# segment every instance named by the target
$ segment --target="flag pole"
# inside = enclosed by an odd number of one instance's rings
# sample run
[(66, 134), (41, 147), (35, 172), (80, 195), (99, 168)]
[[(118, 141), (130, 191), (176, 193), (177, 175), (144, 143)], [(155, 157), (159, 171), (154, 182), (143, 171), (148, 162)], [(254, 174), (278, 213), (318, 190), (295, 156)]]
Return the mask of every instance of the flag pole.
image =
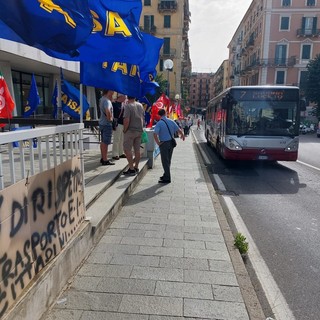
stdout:
[(82, 175), (83, 193), (84, 193), (85, 186), (84, 173), (84, 159), (83, 140), (83, 132), (84, 128), (83, 123), (83, 85), (84, 84), (80, 83), (80, 140), (80, 147), (79, 145), (80, 151), (80, 162)]

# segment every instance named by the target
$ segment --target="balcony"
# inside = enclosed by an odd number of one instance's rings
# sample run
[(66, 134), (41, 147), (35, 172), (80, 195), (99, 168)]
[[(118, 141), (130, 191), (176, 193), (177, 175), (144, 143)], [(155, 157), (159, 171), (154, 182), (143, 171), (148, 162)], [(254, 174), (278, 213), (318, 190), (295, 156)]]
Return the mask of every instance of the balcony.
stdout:
[(320, 29), (297, 29), (297, 37), (318, 37), (320, 34)]
[(175, 0), (159, 0), (158, 6), (158, 10), (160, 13), (167, 12), (176, 12), (177, 10), (177, 1)]
[(163, 47), (160, 51), (160, 57), (163, 58), (167, 59), (170, 58), (174, 58), (176, 55), (176, 49), (172, 49), (172, 48), (168, 50), (164, 50), (164, 49)]
[(252, 69), (255, 69), (261, 67), (293, 67), (296, 63), (296, 58), (297, 57), (293, 56), (289, 58), (283, 58), (263, 59), (259, 59), (252, 62), (248, 65), (241, 71), (252, 71)]
[(153, 25), (151, 26), (141, 26), (139, 27), (141, 31), (142, 31), (149, 34), (155, 35), (157, 30), (157, 27)]
[(254, 45), (254, 39), (251, 39), (247, 41), (246, 45), (246, 49), (253, 49)]

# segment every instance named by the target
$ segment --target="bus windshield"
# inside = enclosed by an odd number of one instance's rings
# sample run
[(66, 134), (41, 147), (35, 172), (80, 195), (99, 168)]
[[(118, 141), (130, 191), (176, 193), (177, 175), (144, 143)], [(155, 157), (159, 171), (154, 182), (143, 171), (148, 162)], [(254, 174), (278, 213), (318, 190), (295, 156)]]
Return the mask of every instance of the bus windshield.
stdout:
[(240, 135), (275, 135), (294, 136), (299, 135), (299, 128), (297, 118), (297, 111), (298, 109), (297, 102), (290, 101), (262, 100), (259, 101), (233, 100), (231, 105), (229, 105), (227, 116), (227, 134), (242, 136)]

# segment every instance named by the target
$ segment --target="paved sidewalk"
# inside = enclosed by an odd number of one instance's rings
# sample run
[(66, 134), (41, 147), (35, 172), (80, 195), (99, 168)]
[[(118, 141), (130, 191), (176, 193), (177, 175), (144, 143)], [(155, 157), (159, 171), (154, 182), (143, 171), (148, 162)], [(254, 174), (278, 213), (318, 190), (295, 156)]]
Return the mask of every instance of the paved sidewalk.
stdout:
[(231, 261), (203, 174), (194, 149), (192, 137), (188, 136), (185, 142), (179, 141), (173, 155), (171, 184), (158, 184), (158, 179), (163, 173), (159, 156), (153, 169), (149, 170), (140, 182), (102, 238), (69, 284), (69, 288), (61, 294), (50, 313), (44, 319), (75, 320), (94, 319), (123, 320), (176, 320), (185, 318), (200, 319), (238, 319), (245, 320), (249, 318)]

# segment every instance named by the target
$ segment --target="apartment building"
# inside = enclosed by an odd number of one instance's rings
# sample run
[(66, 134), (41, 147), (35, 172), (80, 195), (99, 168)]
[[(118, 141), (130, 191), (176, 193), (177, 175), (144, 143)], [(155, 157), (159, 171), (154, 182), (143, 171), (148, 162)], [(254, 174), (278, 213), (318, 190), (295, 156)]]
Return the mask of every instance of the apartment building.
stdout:
[(192, 73), (190, 80), (189, 98), (190, 98), (189, 104), (191, 113), (200, 113), (200, 111), (206, 108), (209, 100), (213, 98), (215, 90), (214, 75), (213, 73)]
[[(189, 79), (191, 71), (191, 63), (189, 49), (189, 42), (188, 35), (190, 19), (191, 15), (189, 11), (189, 0), (143, 0), (143, 9), (140, 21), (140, 29), (164, 40), (164, 44), (161, 50), (160, 55), (159, 63), (157, 67), (157, 71), (163, 74), (164, 79), (168, 80), (169, 86), (169, 90), (168, 94), (171, 99), (182, 99), (185, 105), (188, 101), (189, 83)], [(164, 62), (169, 59), (174, 63), (172, 69), (165, 69)]]
[(306, 67), (309, 61), (315, 57), (320, 51), (320, 30), (318, 18), (320, 14), (320, 0), (253, 0), (228, 46), (229, 50), (229, 79), (231, 85), (283, 85), (299, 85), (305, 81), (306, 77)]
[(218, 95), (221, 92), (226, 89), (229, 85), (229, 62), (228, 60), (224, 60), (216, 72), (213, 77), (214, 91), (214, 96)]

